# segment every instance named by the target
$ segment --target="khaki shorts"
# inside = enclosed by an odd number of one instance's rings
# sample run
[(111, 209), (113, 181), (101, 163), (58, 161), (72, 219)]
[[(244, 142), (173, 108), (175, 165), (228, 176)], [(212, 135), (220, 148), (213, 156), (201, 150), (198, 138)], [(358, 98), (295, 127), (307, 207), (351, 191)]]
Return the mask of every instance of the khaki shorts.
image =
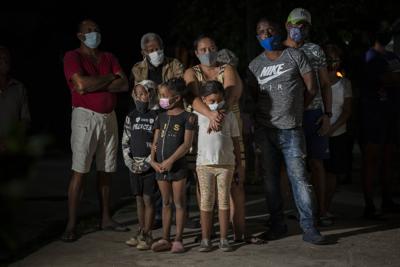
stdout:
[(102, 114), (81, 107), (77, 108), (73, 108), (71, 123), (71, 147), (73, 155), (72, 160), (72, 170), (81, 173), (89, 173), (94, 155), (96, 158), (96, 167), (97, 171), (110, 172), (115, 172), (117, 164), (118, 138), (118, 129), (116, 116), (114, 111), (108, 114)]

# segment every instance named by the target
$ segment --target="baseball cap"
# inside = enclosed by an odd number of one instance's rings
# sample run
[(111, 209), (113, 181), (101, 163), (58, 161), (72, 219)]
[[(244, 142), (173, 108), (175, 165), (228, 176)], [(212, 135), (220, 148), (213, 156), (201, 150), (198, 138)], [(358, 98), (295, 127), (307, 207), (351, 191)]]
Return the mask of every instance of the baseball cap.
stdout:
[(299, 22), (300, 21), (305, 21), (309, 23), (311, 26), (311, 16), (310, 12), (303, 8), (294, 8), (290, 13), (287, 19), (287, 22), (293, 24), (295, 24)]

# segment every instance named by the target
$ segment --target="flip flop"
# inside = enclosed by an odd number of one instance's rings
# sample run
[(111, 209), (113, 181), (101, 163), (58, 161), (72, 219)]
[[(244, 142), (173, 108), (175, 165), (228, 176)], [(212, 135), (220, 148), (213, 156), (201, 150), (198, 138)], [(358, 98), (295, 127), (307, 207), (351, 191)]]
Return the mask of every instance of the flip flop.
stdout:
[(111, 225), (104, 227), (100, 227), (101, 230), (106, 231), (122, 232), (126, 232), (130, 231), (130, 229), (121, 225), (117, 224), (113, 224), (115, 225)]
[(62, 235), (60, 239), (61, 241), (66, 242), (74, 242), (79, 239), (79, 237), (76, 231), (77, 230), (71, 230), (69, 231), (65, 231)]
[(183, 245), (181, 241), (174, 241), (173, 243), (172, 241), (172, 245), (171, 252), (174, 253), (183, 253), (185, 250)]
[(156, 242), (152, 244), (151, 249), (155, 252), (167, 251), (167, 250), (171, 249), (171, 243), (168, 241), (164, 239), (161, 239)]

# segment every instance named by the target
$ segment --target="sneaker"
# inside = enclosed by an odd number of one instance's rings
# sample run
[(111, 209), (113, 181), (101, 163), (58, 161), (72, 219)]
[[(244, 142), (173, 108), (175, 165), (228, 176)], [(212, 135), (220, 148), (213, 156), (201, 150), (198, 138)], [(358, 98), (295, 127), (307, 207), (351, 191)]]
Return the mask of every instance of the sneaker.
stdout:
[[(202, 238), (202, 234), (201, 233), (197, 235), (196, 234), (194, 241), (196, 243), (197, 243), (201, 242)], [(216, 239), (217, 237), (217, 235), (214, 228), (211, 233), (210, 240)]]
[(153, 240), (151, 232), (150, 232), (146, 234), (143, 234), (143, 240), (141, 240), (139, 241), (137, 246), (135, 247), (139, 250), (148, 250), (150, 249), (152, 244), (153, 244)]
[(221, 239), (219, 243), (219, 247), (221, 251), (222, 250), (224, 252), (228, 252), (232, 251), (232, 247), (230, 245), (228, 240), (226, 239)]
[(313, 244), (318, 245), (322, 245), (327, 244), (327, 241), (325, 237), (321, 235), (319, 231), (315, 228), (309, 228), (305, 230), (303, 234), (303, 241)]
[(288, 228), (286, 224), (282, 224), (282, 225), (271, 226), (271, 228), (266, 232), (265, 232), (258, 237), (264, 240), (275, 240), (283, 238), (287, 234), (288, 230)]
[(212, 245), (210, 240), (208, 239), (202, 239), (200, 243), (200, 246), (198, 251), (201, 252), (208, 252), (212, 250)]
[(133, 236), (133, 237), (126, 241), (124, 242), (129, 246), (137, 246), (139, 242), (139, 241), (143, 240), (143, 234), (142, 229), (138, 229), (136, 235)]

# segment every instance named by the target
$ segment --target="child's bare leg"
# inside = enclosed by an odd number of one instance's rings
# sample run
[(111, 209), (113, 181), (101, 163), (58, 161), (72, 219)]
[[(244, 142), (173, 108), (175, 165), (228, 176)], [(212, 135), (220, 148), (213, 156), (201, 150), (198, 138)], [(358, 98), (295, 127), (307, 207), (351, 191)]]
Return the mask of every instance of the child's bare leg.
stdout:
[(173, 196), (175, 206), (176, 210), (176, 235), (175, 240), (178, 241), (182, 241), (182, 238), (183, 232), (186, 216), (186, 196), (185, 192), (186, 184), (186, 178), (183, 179), (178, 181), (176, 181), (172, 182)]
[(213, 217), (213, 211), (205, 211), (201, 210), (201, 215), (200, 213), (201, 220), (202, 238), (202, 239), (206, 239), (210, 240), (211, 238), (212, 221)]
[(139, 195), (136, 196), (137, 213), (139, 225), (139, 228), (143, 230), (145, 226), (145, 215), (144, 210), (145, 212), (144, 205), (143, 197)]
[(150, 232), (153, 224), (155, 212), (154, 208), (153, 201), (152, 197), (147, 195), (143, 195), (144, 209), (144, 224), (143, 229), (144, 233), (146, 233)]
[(163, 239), (168, 240), (168, 242), (170, 238), (171, 218), (172, 213), (171, 204), (171, 198), (172, 192), (171, 183), (166, 181), (158, 181), (159, 188), (162, 196), (163, 207), (162, 210), (163, 233)]

